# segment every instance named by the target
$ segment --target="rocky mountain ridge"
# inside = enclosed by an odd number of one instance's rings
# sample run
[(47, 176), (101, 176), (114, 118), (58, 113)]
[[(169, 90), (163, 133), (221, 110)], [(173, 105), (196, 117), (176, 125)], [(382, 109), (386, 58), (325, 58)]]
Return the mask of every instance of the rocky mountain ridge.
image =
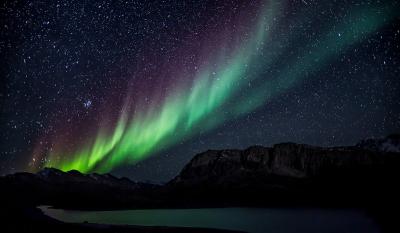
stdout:
[[(9, 198), (20, 200), (20, 202), (29, 205), (46, 205), (59, 206), (65, 208), (94, 209), (99, 208), (106, 209), (110, 209), (126, 207), (136, 208), (143, 204), (147, 203), (147, 196), (152, 197), (148, 194), (160, 187), (157, 185), (138, 182), (134, 182), (127, 178), (118, 178), (110, 174), (99, 174), (95, 173), (89, 174), (83, 174), (75, 170), (64, 172), (54, 168), (45, 168), (36, 174), (25, 172), (12, 174), (0, 177), (0, 187), (5, 187), (2, 196)], [(25, 195), (29, 192), (29, 196)]]
[(400, 134), (393, 134), (383, 138), (373, 138), (361, 140), (356, 146), (357, 147), (368, 150), (386, 152), (395, 152), (400, 153)]
[(217, 182), (233, 176), (244, 176), (250, 173), (255, 173), (265, 176), (278, 176), (294, 178), (311, 178), (328, 173), (339, 173), (346, 170), (366, 168), (377, 168), (387, 167), (394, 163), (400, 162), (400, 155), (396, 153), (390, 153), (367, 150), (357, 147), (338, 147), (326, 148), (294, 143), (283, 143), (277, 144), (272, 147), (254, 146), (248, 148), (244, 150), (210, 150), (196, 155), (183, 169), (180, 174), (171, 181), (170, 184), (193, 184), (208, 181)]
[[(176, 177), (164, 185), (156, 185), (131, 181), (127, 178), (118, 178), (109, 174), (83, 174), (77, 171), (63, 172), (53, 168), (46, 168), (36, 174), (28, 173), (17, 173), (0, 177), (0, 186), (8, 198), (22, 200), (32, 205), (51, 205), (57, 207), (79, 209), (156, 208), (182, 207), (260, 205), (304, 203), (327, 203), (326, 198), (330, 198), (332, 203), (362, 203), (375, 195), (396, 195), (395, 191), (399, 179), (398, 168), (400, 164), (400, 154), (366, 149), (358, 146), (326, 148), (292, 143), (281, 143), (271, 147), (253, 146), (243, 150), (209, 150), (195, 156)], [(27, 198), (26, 193), (31, 194)]]

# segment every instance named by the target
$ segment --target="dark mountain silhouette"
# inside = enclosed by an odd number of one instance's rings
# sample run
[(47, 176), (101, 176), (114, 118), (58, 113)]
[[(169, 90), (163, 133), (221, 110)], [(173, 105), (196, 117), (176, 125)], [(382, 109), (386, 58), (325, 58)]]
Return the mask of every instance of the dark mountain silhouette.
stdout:
[[(18, 173), (2, 177), (0, 180), (2, 187), (7, 187), (5, 195), (9, 194), (10, 197), (15, 198), (32, 205), (51, 205), (56, 207), (86, 209), (94, 209), (99, 208), (103, 209), (128, 207), (133, 208), (137, 208), (149, 202), (146, 200), (154, 193), (153, 190), (159, 188), (157, 185), (132, 181), (127, 178), (118, 178), (110, 174), (103, 175), (95, 173), (86, 175), (74, 170), (65, 172), (52, 168), (46, 168), (35, 174), (29, 173)], [(27, 198), (26, 193), (30, 194)]]
[(207, 203), (211, 201), (228, 205), (294, 205), (363, 206), (373, 204), (369, 202), (377, 197), (388, 197), (397, 193), (391, 191), (399, 179), (398, 170), (400, 163), (400, 154), (396, 153), (367, 150), (356, 147), (342, 147), (326, 148), (290, 143), (283, 143), (270, 147), (254, 146), (244, 150), (210, 150), (197, 155), (184, 167), (180, 174), (168, 183), (169, 190), (179, 199), (194, 199)]
[[(46, 168), (36, 174), (28, 173), (18, 173), (1, 177), (0, 184), (4, 189), (3, 195), (34, 205), (51, 205), (56, 207), (80, 209), (153, 208), (177, 206), (218, 205), (263, 205), (322, 204), (365, 205), (371, 196), (391, 195), (389, 190), (393, 189), (399, 178), (398, 172), (400, 153), (364, 149), (359, 146), (326, 148), (292, 143), (283, 143), (269, 147), (255, 146), (242, 150), (210, 150), (196, 155), (176, 177), (163, 186), (132, 181), (127, 178), (118, 178), (108, 174), (83, 174), (77, 171), (63, 172), (53, 168)], [(28, 198), (25, 193), (30, 193)], [(325, 198), (330, 197), (330, 202)]]
[(392, 134), (384, 138), (372, 139), (366, 139), (359, 142), (356, 146), (363, 149), (371, 150), (375, 151), (392, 152), (400, 152), (400, 134)]
[(163, 185), (134, 182), (126, 178), (118, 178), (108, 174), (82, 174), (77, 171), (63, 172), (53, 168), (47, 168), (35, 174), (29, 173), (18, 173), (0, 177), (3, 205), (12, 209), (17, 206), (23, 209), (27, 206), (49, 205), (60, 208), (84, 209), (182, 208), (236, 206), (304, 206), (327, 207), (354, 207), (367, 209), (381, 222), (393, 218), (386, 215), (387, 209), (398, 210), (400, 153), (390, 152), (386, 150), (372, 149), (361, 142), (355, 146), (326, 148), (292, 143), (282, 143), (271, 147), (253, 146), (243, 150), (209, 150), (195, 156), (174, 179)]

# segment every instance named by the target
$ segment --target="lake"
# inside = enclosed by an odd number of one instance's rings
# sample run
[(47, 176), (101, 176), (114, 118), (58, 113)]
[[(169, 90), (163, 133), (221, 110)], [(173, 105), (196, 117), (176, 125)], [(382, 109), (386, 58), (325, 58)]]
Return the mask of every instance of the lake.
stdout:
[(48, 215), (61, 221), (81, 223), (87, 221), (90, 223), (113, 224), (124, 224), (150, 226), (200, 227), (225, 229), (245, 231), (251, 233), (290, 233), (294, 232), (319, 233), (371, 233), (380, 232), (378, 225), (365, 213), (361, 211), (352, 209), (312, 209), (300, 208), (296, 209), (288, 208), (218, 208), (196, 209), (159, 209), (137, 210), (97, 211), (78, 211), (57, 209), (53, 209), (47, 206), (39, 207)]

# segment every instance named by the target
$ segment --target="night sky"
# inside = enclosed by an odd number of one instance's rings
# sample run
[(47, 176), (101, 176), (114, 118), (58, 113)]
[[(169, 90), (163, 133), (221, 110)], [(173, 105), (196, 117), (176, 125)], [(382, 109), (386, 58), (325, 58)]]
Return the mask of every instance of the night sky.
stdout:
[(5, 174), (20, 171), (36, 171), (46, 166), (67, 170), (75, 169), (84, 172), (108, 172), (137, 180), (166, 181), (173, 177), (195, 154), (209, 149), (242, 148), (257, 144), (269, 146), (275, 143), (290, 141), (322, 146), (352, 145), (365, 138), (381, 137), (400, 132), (400, 6), (396, 1), (341, 0), (335, 1), (296, 0), (288, 1), (259, 0), (255, 1), (232, 0), (228, 1), (203, 0), (193, 1), (61, 1), (47, 0), (41, 1), (3, 1), (0, 5), (0, 53), (2, 64), (0, 68), (0, 173)]

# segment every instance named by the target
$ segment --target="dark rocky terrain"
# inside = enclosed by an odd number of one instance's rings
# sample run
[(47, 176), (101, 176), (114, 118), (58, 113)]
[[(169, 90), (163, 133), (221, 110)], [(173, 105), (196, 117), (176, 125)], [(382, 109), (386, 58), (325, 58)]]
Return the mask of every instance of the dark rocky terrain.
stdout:
[[(185, 166), (179, 175), (169, 182), (167, 186), (174, 192), (183, 193), (191, 198), (208, 199), (213, 199), (231, 204), (278, 205), (290, 205), (297, 204), (333, 206), (341, 205), (348, 206), (363, 206), (372, 202), (370, 198), (384, 195), (387, 197), (391, 196), (399, 179), (398, 168), (400, 157), (399, 153), (368, 150), (358, 147), (344, 147), (326, 148), (290, 143), (283, 143), (270, 147), (254, 146), (244, 150), (210, 150), (197, 155)], [(194, 195), (187, 195), (188, 191)]]
[(337, 208), (362, 208), (367, 210), (390, 232), (397, 220), (395, 216), (387, 213), (399, 210), (399, 177), (400, 153), (390, 151), (368, 146), (364, 142), (355, 146), (326, 148), (290, 143), (277, 144), (272, 147), (253, 146), (244, 150), (210, 150), (197, 155), (183, 168), (179, 175), (164, 185), (158, 185), (134, 182), (126, 178), (118, 178), (108, 174), (82, 174), (76, 171), (63, 172), (56, 169), (47, 168), (35, 174), (27, 173), (18, 173), (1, 177), (0, 181), (2, 205), (11, 210), (26, 210), (26, 207), (34, 207), (40, 205), (49, 205), (60, 208), (83, 209), (184, 208), (234, 206), (291, 206), (307, 206)]
[[(51, 168), (47, 168), (35, 174), (29, 173), (17, 173), (12, 175), (8, 175), (0, 179), (1, 186), (7, 188), (3, 195), (19, 200), (28, 205), (39, 205), (48, 204), (56, 207), (59, 206), (65, 208), (95, 209), (97, 208), (106, 209), (123, 207), (136, 208), (145, 203), (150, 195), (157, 186), (150, 184), (132, 182), (132, 181), (126, 178), (117, 178), (109, 174), (102, 175), (94, 174), (84, 175), (77, 171), (63, 172), (59, 170)], [(29, 196), (25, 195), (29, 192)]]
[(371, 150), (375, 151), (392, 152), (400, 152), (400, 134), (393, 134), (384, 138), (372, 139), (366, 139), (359, 142), (356, 146), (363, 149)]

